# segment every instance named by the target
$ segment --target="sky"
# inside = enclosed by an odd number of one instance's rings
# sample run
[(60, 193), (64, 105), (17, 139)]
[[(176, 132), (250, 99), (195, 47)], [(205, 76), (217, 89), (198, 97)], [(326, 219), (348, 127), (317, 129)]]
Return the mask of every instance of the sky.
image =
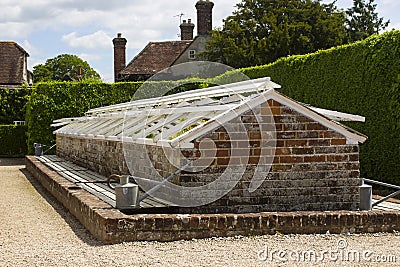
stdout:
[[(196, 12), (195, 5), (198, 0), (154, 0), (150, 1), (136, 0), (43, 0), (0, 0), (0, 41), (15, 41), (25, 49), (30, 55), (28, 62), (30, 71), (35, 65), (44, 63), (48, 59), (61, 54), (74, 54), (87, 61), (101, 76), (104, 82), (113, 82), (113, 51), (112, 40), (119, 32), (128, 40), (127, 47), (127, 63), (143, 49), (149, 41), (157, 41), (178, 40), (180, 19), (188, 19), (192, 19), (196, 24)], [(400, 29), (400, 0), (375, 0), (379, 16), (391, 21), (388, 29)], [(212, 0), (215, 4), (213, 11), (213, 27), (221, 27), (223, 19), (232, 14), (236, 5), (241, 0)], [(352, 6), (352, 0), (337, 0), (337, 7), (346, 9)], [(333, 1), (324, 0), (325, 4)], [(181, 18), (178, 14), (184, 14)]]

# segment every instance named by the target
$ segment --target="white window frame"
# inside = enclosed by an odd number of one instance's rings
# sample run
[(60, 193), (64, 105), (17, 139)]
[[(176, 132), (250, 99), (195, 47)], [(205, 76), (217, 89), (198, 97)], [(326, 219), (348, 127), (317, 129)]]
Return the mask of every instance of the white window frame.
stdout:
[(191, 49), (193, 50), (189, 50), (188, 54), (188, 58), (193, 60), (196, 59), (196, 50), (195, 50)]

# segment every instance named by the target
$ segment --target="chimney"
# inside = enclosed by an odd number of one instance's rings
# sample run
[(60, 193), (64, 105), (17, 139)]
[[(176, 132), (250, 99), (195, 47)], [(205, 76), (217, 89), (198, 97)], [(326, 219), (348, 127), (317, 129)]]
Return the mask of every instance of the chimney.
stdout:
[(125, 68), (126, 64), (126, 47), (127, 39), (123, 38), (121, 33), (118, 33), (117, 38), (113, 38), (114, 50), (114, 81), (117, 82), (118, 80), (118, 76), (119, 72), (123, 70)]
[(209, 33), (212, 29), (212, 11), (214, 4), (215, 3), (208, 1), (210, 0), (203, 1), (205, 0), (201, 0), (196, 3), (197, 15), (197, 21), (198, 35), (209, 35)]
[(195, 25), (191, 22), (191, 19), (188, 19), (187, 23), (186, 20), (183, 20), (183, 22), (180, 26), (181, 32), (181, 40), (193, 40), (193, 33)]

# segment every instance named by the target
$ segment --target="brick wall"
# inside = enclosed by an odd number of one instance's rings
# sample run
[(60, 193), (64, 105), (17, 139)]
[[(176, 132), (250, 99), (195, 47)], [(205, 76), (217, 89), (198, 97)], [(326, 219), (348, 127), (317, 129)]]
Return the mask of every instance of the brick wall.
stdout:
[[(182, 165), (185, 158), (196, 160), (196, 167), (203, 170), (196, 172), (184, 172), (173, 180), (173, 183), (187, 187), (196, 187), (208, 184), (228, 173), (232, 178), (239, 177), (238, 182), (228, 194), (210, 204), (195, 208), (181, 208), (181, 212), (201, 213), (231, 212), (236, 213), (270, 211), (329, 210), (357, 210), (359, 201), (359, 145), (349, 144), (344, 136), (277, 102), (271, 100), (238, 117), (227, 124), (195, 140), (193, 149), (177, 150), (141, 144), (122, 144), (121, 142), (57, 136), (57, 151), (58, 155), (105, 175), (113, 173), (128, 173), (130, 169), (138, 177), (161, 180), (174, 172), (177, 165)], [(255, 192), (249, 192), (249, 186), (256, 171), (265, 180)], [(191, 199), (212, 199), (218, 187), (207, 191), (190, 195)], [(227, 188), (230, 181), (224, 180), (219, 185)], [(247, 136), (237, 134), (243, 127), (246, 131)], [(245, 168), (244, 173), (239, 172), (241, 168)], [(167, 190), (163, 194), (172, 193)]]
[(74, 184), (48, 168), (34, 157), (29, 156), (26, 161), (26, 166), (29, 172), (51, 193), (97, 238), (107, 243), (114, 243), (134, 241), (171, 241), (185, 239), (234, 236), (242, 235), (246, 236), (282, 233), (287, 234), (314, 234), (319, 233), (323, 234), (328, 231), (332, 234), (389, 232), (400, 231), (400, 211), (364, 211), (300, 212), (269, 212), (238, 214), (227, 213), (221, 214), (161, 214), (125, 215), (84, 190), (77, 190)]

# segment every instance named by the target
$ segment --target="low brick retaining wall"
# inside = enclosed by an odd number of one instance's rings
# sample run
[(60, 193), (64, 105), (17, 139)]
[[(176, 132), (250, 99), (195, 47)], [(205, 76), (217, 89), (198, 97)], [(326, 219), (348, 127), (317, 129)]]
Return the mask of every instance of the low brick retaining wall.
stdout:
[(376, 211), (363, 212), (355, 211), (309, 212), (271, 212), (236, 214), (164, 214), (126, 215), (102, 201), (95, 196), (83, 190), (77, 190), (75, 184), (65, 179), (56, 172), (49, 169), (34, 157), (28, 156), (26, 160), (26, 166), (29, 172), (53, 195), (97, 238), (106, 243), (116, 243), (130, 241), (171, 241), (185, 239), (215, 237), (259, 235), (280, 233), (287, 234), (295, 234), (332, 233), (366, 233), (400, 231), (400, 212)]

